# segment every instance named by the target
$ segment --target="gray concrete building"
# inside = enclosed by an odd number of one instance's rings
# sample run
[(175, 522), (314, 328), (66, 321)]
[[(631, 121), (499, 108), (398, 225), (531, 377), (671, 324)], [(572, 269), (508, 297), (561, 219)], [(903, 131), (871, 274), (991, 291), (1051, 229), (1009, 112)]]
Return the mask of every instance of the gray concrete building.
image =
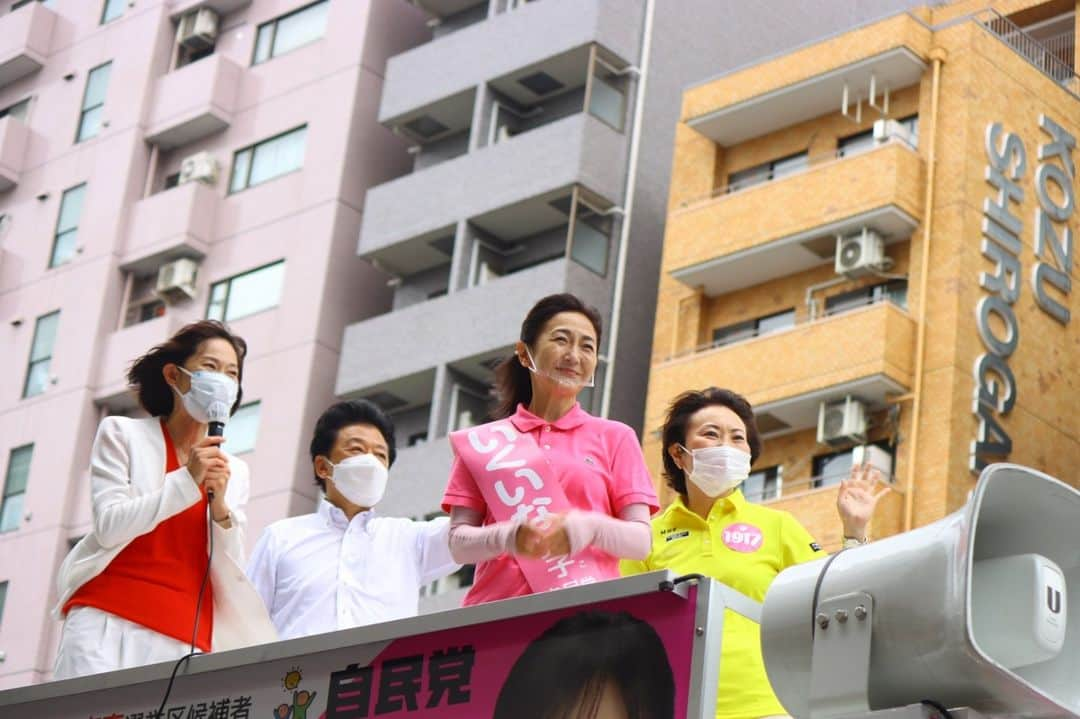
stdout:
[[(383, 511), (419, 517), (437, 511), (451, 462), (447, 433), (485, 420), (493, 365), (510, 353), (525, 313), (536, 299), (553, 292), (572, 291), (600, 309), (605, 322), (596, 387), (581, 396), (586, 410), (623, 421), (641, 431), (675, 127), (684, 87), (920, 3), (900, 0), (497, 0), (413, 0), (430, 15), (433, 40), (388, 60), (378, 120), (411, 143), (413, 172), (368, 190), (357, 251), (382, 271), (395, 294), (391, 312), (350, 325), (344, 334), (336, 390), (343, 397), (370, 397), (392, 413), (398, 427), (399, 456)], [(723, 383), (723, 378), (702, 378), (701, 385)]]

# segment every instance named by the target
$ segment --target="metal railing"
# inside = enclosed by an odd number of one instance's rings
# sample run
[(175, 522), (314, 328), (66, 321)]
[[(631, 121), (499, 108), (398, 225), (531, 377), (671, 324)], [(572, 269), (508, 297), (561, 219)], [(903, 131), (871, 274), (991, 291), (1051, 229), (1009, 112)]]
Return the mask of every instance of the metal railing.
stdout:
[(829, 312), (821, 314), (812, 320), (805, 317), (798, 320), (787, 326), (768, 329), (754, 328), (747, 330), (746, 334), (735, 337), (715, 340), (676, 352), (665, 357), (665, 362), (683, 358), (723, 347), (732, 346), (763, 337), (787, 331), (862, 310), (887, 302), (904, 309), (904, 304), (897, 297), (890, 295), (876, 297), (868, 297), (865, 303), (857, 305), (853, 303), (847, 306), (836, 308)]
[(738, 195), (746, 191), (797, 176), (809, 171), (849, 160), (853, 158), (894, 144), (898, 144), (917, 153), (916, 148), (903, 138), (896, 136), (891, 136), (886, 139), (877, 141), (872, 145), (848, 148), (841, 156), (836, 148), (808, 155), (806, 164), (794, 169), (770, 174), (760, 180), (733, 185), (727, 184), (716, 188), (709, 193), (682, 201), (677, 211), (689, 209), (720, 198)]
[(993, 35), (1001, 40), (1043, 73), (1080, 99), (1080, 76), (1067, 60), (1070, 56), (1075, 57), (1075, 39), (1071, 33), (1064, 33), (1044, 43), (1034, 38), (1011, 20), (992, 8), (975, 15), (975, 21)]

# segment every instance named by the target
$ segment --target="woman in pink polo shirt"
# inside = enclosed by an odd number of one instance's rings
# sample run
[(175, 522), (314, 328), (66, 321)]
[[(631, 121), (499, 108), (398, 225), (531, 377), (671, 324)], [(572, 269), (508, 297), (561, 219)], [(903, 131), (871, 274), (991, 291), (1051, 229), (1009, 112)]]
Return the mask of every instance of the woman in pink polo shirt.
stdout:
[(526, 316), (513, 354), (496, 368), (498, 402), (490, 423), (450, 434), (455, 458), (442, 506), (451, 513), (450, 550), (456, 562), (477, 564), (475, 580), (463, 603), (469, 605), (617, 578), (619, 558), (644, 559), (651, 550), (650, 516), (659, 506), (636, 434), (625, 424), (588, 415), (576, 401), (581, 390), (593, 386), (602, 324), (598, 312), (570, 293), (543, 297)]

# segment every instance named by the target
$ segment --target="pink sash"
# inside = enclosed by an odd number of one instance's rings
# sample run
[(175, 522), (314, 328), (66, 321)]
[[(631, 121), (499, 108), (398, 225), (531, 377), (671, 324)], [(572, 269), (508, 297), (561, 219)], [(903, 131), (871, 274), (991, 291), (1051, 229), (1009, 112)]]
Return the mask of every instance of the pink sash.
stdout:
[[(550, 514), (563, 514), (573, 508), (557, 480), (551, 476), (551, 467), (533, 438), (528, 433), (519, 433), (507, 418), (450, 434), (452, 447), (476, 482), (491, 513), (496, 521), (543, 519)], [(611, 578), (588, 554), (581, 552), (576, 558), (553, 556), (536, 559), (513, 556), (534, 593), (593, 583)]]

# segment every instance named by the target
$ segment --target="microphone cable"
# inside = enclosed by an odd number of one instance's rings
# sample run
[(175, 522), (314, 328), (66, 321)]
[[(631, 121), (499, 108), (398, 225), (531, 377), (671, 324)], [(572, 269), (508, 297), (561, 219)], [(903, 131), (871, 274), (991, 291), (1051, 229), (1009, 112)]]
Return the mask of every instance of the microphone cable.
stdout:
[(161, 703), (155, 716), (162, 717), (178, 671), (181, 665), (200, 652), (196, 652), (196, 646), (203, 596), (209, 580), (211, 564), (214, 549), (213, 534), (213, 520), (210, 502), (213, 498), (213, 492), (208, 489), (207, 518), (207, 523), (209, 542), (207, 563), (197, 597), (195, 617), (189, 652), (176, 661), (172, 671)]

